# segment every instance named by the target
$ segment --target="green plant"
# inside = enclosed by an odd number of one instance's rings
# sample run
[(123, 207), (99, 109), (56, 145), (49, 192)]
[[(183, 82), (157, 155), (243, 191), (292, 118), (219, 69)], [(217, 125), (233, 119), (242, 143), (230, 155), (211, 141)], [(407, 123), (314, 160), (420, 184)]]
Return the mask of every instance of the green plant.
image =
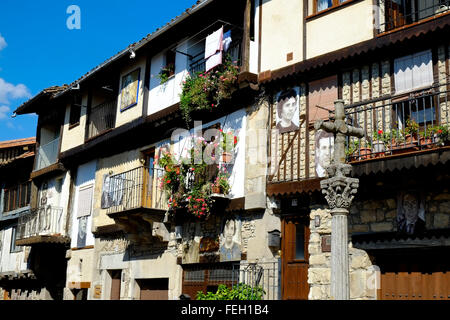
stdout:
[(346, 150), (346, 155), (349, 156), (353, 155), (359, 148), (359, 140), (355, 139), (352, 139), (348, 146)]
[(447, 125), (440, 125), (435, 128), (435, 132), (441, 144), (446, 142), (450, 140), (449, 133), (449, 126)]
[(226, 195), (227, 194), (229, 194), (231, 187), (228, 180), (229, 179), (229, 175), (225, 167), (224, 166), (219, 169), (219, 172), (215, 180), (214, 181), (213, 185), (220, 188), (221, 192)]
[(183, 83), (182, 91), (180, 95), (180, 109), (186, 122), (190, 122), (192, 112), (198, 110), (211, 110), (217, 107), (223, 99), (230, 99), (236, 85), (237, 77), (239, 70), (239, 66), (235, 65), (236, 61), (232, 62), (230, 56), (226, 56), (224, 63), (211, 71), (207, 72), (199, 72), (193, 75), (189, 74)]
[(373, 133), (373, 140), (376, 141), (381, 141), (386, 145), (388, 145), (390, 142), (391, 138), (389, 132), (384, 132), (383, 130), (379, 129), (380, 130), (375, 130)]
[(158, 73), (157, 78), (160, 79), (160, 83), (161, 85), (167, 82), (170, 77), (174, 74), (175, 69), (175, 65), (173, 63), (161, 68), (160, 72)]
[(232, 152), (237, 144), (238, 142), (238, 138), (235, 134), (234, 136), (233, 130), (228, 130), (230, 131), (225, 132), (221, 129), (218, 130), (222, 133), (221, 134), (220, 147), (223, 152)]
[(409, 118), (406, 123), (405, 133), (408, 134), (415, 136), (417, 136), (417, 134), (419, 130), (419, 124), (413, 119)]
[(205, 295), (202, 291), (198, 291), (197, 296), (197, 300), (262, 300), (263, 296), (265, 292), (261, 286), (252, 287), (244, 283), (240, 283), (230, 288), (223, 284), (220, 284), (216, 292), (207, 292)]

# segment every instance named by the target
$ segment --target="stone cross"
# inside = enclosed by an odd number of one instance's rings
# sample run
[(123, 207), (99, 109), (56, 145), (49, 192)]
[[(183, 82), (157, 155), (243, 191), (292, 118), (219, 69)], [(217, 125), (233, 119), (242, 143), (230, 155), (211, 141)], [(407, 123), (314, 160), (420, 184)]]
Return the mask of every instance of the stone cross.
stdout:
[(351, 173), (352, 169), (351, 165), (345, 163), (345, 144), (346, 136), (353, 136), (361, 138), (365, 135), (363, 129), (349, 126), (345, 123), (345, 114), (344, 105), (342, 99), (335, 101), (335, 121), (331, 122), (317, 121), (314, 126), (316, 130), (322, 129), (328, 132), (333, 133), (335, 137), (334, 148), (334, 158), (331, 164), (326, 168), (329, 178), (321, 181), (321, 188), (331, 210), (332, 220), (331, 245), (331, 295), (332, 299), (341, 300), (346, 300), (350, 299), (349, 280), (348, 230), (347, 216), (349, 212), (349, 208), (359, 185), (359, 179), (349, 177)]

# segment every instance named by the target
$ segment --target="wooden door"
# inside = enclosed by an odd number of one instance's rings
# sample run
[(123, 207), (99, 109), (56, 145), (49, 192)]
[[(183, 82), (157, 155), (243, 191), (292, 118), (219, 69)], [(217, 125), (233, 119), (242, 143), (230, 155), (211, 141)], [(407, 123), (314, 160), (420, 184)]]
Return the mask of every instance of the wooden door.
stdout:
[(155, 152), (154, 147), (144, 153), (145, 161), (145, 165), (143, 173), (143, 179), (142, 184), (143, 182), (142, 193), (142, 207), (147, 208), (151, 208), (152, 206), (153, 181), (154, 175), (154, 158)]
[(111, 280), (111, 291), (110, 300), (120, 300), (121, 280), (121, 271), (123, 270), (112, 270), (111, 272), (110, 270)]
[(378, 259), (381, 272), (381, 287), (378, 293), (378, 299), (383, 300), (450, 300), (450, 260), (447, 253), (441, 253), (425, 254), (417, 253), (413, 255), (403, 255), (389, 256)]
[(137, 281), (140, 289), (140, 300), (168, 300), (168, 278), (163, 278), (161, 279), (143, 279)]
[(282, 227), (282, 299), (287, 300), (308, 300), (309, 286), (307, 281), (308, 277), (309, 257), (308, 252), (309, 230), (307, 219), (288, 218), (283, 220)]

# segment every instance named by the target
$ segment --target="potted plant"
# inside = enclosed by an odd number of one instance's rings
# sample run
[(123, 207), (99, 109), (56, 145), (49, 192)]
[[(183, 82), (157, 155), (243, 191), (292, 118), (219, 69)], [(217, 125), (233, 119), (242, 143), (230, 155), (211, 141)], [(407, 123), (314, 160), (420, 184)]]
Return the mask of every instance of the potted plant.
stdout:
[(172, 63), (168, 65), (161, 68), (161, 69), (157, 76), (160, 80), (160, 83), (161, 85), (167, 82), (172, 75), (173, 77), (175, 70), (175, 65)]
[(222, 161), (225, 163), (230, 163), (232, 162), (233, 154), (235, 148), (238, 142), (238, 139), (236, 135), (234, 135), (233, 130), (228, 130), (230, 131), (224, 132), (221, 128), (220, 130), (221, 134), (220, 147), (222, 151)]
[(436, 135), (437, 141), (440, 146), (449, 145), (450, 143), (449, 130), (449, 126), (444, 125), (440, 125), (435, 128)]
[(434, 126), (428, 126), (427, 129), (420, 133), (419, 144), (421, 146), (427, 148), (432, 148), (433, 146), (433, 139), (436, 129), (436, 127)]
[(384, 132), (380, 129), (381, 130), (375, 130), (373, 134), (372, 151), (375, 155), (375, 157), (385, 156), (386, 147), (389, 143), (390, 139), (390, 136), (388, 132)]
[(418, 138), (419, 124), (413, 119), (409, 118), (406, 123), (405, 134), (405, 139), (406, 145), (413, 145), (417, 144), (418, 140)]
[(351, 161), (355, 160), (355, 156), (354, 155), (359, 148), (359, 140), (355, 139), (352, 139), (348, 145), (346, 151), (346, 156), (348, 157), (349, 161)]
[(230, 99), (236, 88), (237, 78), (240, 68), (236, 65), (237, 61), (232, 61), (228, 54), (223, 64), (207, 72), (199, 72), (192, 75), (189, 73), (182, 85), (182, 91), (180, 95), (180, 109), (184, 118), (187, 123), (191, 121), (192, 114), (196, 112), (206, 111), (210, 111), (218, 107), (222, 100)]
[(357, 150), (357, 152), (359, 156), (359, 160), (364, 160), (369, 159), (372, 152), (372, 143), (367, 139), (365, 138), (361, 140), (361, 144), (359, 149), (359, 153)]
[(221, 167), (217, 176), (212, 186), (213, 193), (218, 193), (226, 195), (229, 194), (231, 187), (228, 180), (229, 179), (229, 175), (227, 172), (225, 167)]

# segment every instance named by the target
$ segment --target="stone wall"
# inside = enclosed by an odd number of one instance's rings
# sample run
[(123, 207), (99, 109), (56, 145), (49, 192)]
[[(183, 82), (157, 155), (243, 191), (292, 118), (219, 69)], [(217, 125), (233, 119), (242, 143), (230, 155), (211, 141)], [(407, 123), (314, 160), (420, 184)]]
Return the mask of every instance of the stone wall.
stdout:
[[(321, 207), (312, 208), (310, 215), (310, 237), (308, 249), (309, 255), (308, 281), (310, 288), (308, 300), (328, 300), (332, 299), (330, 291), (331, 287), (331, 271), (330, 267), (331, 261), (331, 252), (322, 252), (322, 238), (331, 235), (331, 215), (328, 209)], [(373, 285), (374, 272), (376, 269), (372, 264), (368, 255), (364, 250), (360, 250), (352, 247), (351, 241), (349, 241), (350, 300), (363, 300), (376, 299), (376, 292)], [(320, 216), (320, 224), (317, 228), (315, 224), (315, 216)]]
[[(349, 222), (349, 233), (372, 232), (382, 232), (397, 231), (397, 225), (396, 219), (397, 215), (397, 201), (396, 197), (389, 197), (379, 200), (375, 200), (355, 201), (350, 209)], [(431, 192), (426, 194), (424, 199), (425, 219), (425, 225), (426, 229), (450, 228), (450, 198), (449, 189), (445, 189), (440, 192)]]

